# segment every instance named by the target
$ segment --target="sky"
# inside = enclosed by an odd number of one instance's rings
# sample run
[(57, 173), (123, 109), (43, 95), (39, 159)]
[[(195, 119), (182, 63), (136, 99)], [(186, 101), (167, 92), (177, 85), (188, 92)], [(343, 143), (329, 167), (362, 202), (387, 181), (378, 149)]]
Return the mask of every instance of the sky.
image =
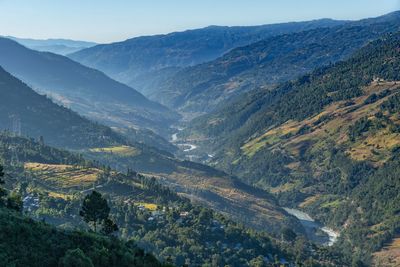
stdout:
[(226, 26), (267, 24), (294, 21), (301, 21), (322, 18), (327, 18), (353, 20), (378, 16), (400, 9), (400, 0), (0, 0), (0, 35), (9, 35), (18, 37), (43, 39), (52, 38), (62, 38), (92, 41), (103, 43), (118, 41), (142, 35), (150, 35), (203, 27), (211, 25), (222, 25)]

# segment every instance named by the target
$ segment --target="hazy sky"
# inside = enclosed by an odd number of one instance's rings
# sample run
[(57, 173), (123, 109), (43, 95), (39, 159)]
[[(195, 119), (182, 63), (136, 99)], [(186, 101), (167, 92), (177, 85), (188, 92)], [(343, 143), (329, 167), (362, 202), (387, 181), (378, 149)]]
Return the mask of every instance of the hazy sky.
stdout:
[(348, 19), (357, 19), (377, 16), (400, 9), (400, 0), (0, 0), (0, 35), (11, 35), (19, 37), (46, 38), (66, 38), (106, 42), (122, 40), (135, 36), (169, 32), (202, 27), (210, 25), (254, 25), (281, 22), (307, 20), (321, 18)]

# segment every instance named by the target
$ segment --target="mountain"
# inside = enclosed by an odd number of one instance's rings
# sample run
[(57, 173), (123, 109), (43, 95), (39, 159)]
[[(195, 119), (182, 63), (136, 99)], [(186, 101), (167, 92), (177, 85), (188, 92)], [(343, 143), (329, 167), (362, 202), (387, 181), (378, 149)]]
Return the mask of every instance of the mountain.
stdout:
[(264, 40), (242, 47), (237, 48), (232, 50), (216, 60), (195, 66), (187, 67), (166, 78), (159, 81), (154, 85), (155, 90), (149, 97), (154, 100), (185, 113), (207, 113), (216, 108), (221, 102), (228, 101), (244, 92), (260, 87), (271, 88), (282, 82), (290, 80), (309, 72), (316, 68), (347, 58), (358, 49), (373, 40), (388, 32), (397, 32), (400, 28), (400, 12), (395, 12), (381, 17), (346, 23), (338, 26), (322, 28), (270, 37)]
[(210, 115), (200, 117), (194, 121), (191, 130), (186, 130), (187, 138), (202, 140), (202, 145), (214, 150), (213, 164), (237, 175), (244, 180), (270, 191), (278, 198), (280, 204), (307, 211), (320, 221), (341, 233), (336, 248), (344, 253), (347, 259), (370, 265), (373, 253), (395, 238), (400, 230), (398, 193), (400, 189), (400, 184), (398, 179), (400, 136), (399, 116), (400, 112), (400, 58), (399, 53), (400, 33), (387, 35), (367, 45), (347, 60), (312, 72), (295, 80), (278, 85), (274, 90), (259, 89), (244, 95)]
[(73, 59), (85, 65), (101, 70), (117, 80), (139, 89), (146, 96), (151, 95), (156, 88), (151, 87), (154, 82), (176, 72), (179, 68), (198, 64), (215, 59), (232, 49), (236, 47), (246, 45), (269, 37), (292, 32), (297, 32), (322, 27), (330, 27), (342, 24), (345, 22), (326, 19), (310, 21), (243, 27), (231, 27), (211, 26), (205, 28), (172, 33), (164, 35), (147, 36), (134, 38), (121, 42), (95, 46), (69, 55)]
[(80, 41), (65, 39), (44, 39), (46, 40), (36, 39), (20, 38), (9, 36), (5, 36), (5, 38), (11, 39), (15, 41), (28, 48), (39, 51), (55, 53), (56, 54), (65, 55), (76, 52), (83, 49), (95, 46), (97, 43), (92, 42)]
[(13, 131), (17, 134), (21, 134), (36, 138), (44, 137), (45, 142), (55, 146), (75, 149), (117, 144), (122, 142), (122, 138), (113, 132), (107, 127), (94, 123), (80, 116), (71, 110), (55, 104), (46, 97), (38, 94), (21, 81), (7, 73), (4, 69), (0, 68), (0, 97), (1, 101), (0, 110), (0, 116), (1, 128)]
[(0, 65), (9, 72), (23, 81), (39, 92), (47, 95), (56, 101), (89, 118), (112, 126), (121, 127), (147, 128), (161, 132), (177, 119), (178, 115), (159, 104), (148, 100), (142, 94), (127, 86), (111, 79), (99, 71), (88, 68), (63, 56), (50, 53), (31, 50), (11, 40), (4, 38), (0, 38)]

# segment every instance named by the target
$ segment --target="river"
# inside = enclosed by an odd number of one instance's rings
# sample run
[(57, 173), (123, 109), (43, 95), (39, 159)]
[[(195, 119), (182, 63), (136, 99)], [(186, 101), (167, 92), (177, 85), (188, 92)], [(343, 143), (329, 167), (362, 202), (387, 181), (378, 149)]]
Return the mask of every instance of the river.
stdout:
[[(181, 147), (183, 152), (189, 152), (194, 150), (197, 149), (197, 146), (193, 144), (187, 143), (178, 143), (178, 133), (180, 132), (178, 132), (171, 135), (171, 140), (174, 144), (175, 142), (177, 146)], [(178, 131), (182, 131), (184, 129), (182, 128), (177, 128)]]
[(315, 242), (323, 245), (332, 246), (336, 242), (338, 237), (339, 237), (339, 233), (330, 228), (324, 226), (317, 222), (308, 214), (302, 211), (295, 209), (287, 208), (283, 208), (286, 212), (294, 216), (298, 219), (305, 229), (307, 235), (309, 239)]
[[(332, 246), (337, 240), (339, 233), (334, 231), (333, 229), (327, 227), (322, 225), (314, 220), (310, 215), (302, 211), (296, 209), (288, 208), (283, 208), (286, 212), (294, 216), (298, 219), (305, 229), (307, 235), (309, 239), (315, 242), (323, 245)], [(179, 143), (178, 136), (179, 132), (172, 134), (171, 141), (181, 148), (183, 152), (189, 152), (198, 149), (196, 145), (188, 143)], [(194, 155), (185, 155), (191, 160), (193, 160)], [(178, 131), (182, 131), (183, 129), (177, 127)], [(214, 156), (209, 154), (208, 153), (208, 157), (211, 158)]]

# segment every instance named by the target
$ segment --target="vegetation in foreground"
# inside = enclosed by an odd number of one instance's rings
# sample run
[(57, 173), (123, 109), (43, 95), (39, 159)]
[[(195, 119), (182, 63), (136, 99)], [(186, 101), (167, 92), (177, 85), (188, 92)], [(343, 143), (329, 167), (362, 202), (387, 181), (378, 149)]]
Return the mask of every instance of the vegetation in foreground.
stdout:
[[(20, 196), (13, 193), (7, 196), (7, 191), (1, 187), (0, 212), (0, 260), (1, 266), (13, 266), (17, 267), (21, 266), (57, 266), (64, 267), (119, 266), (140, 266), (147, 267), (166, 266), (161, 264), (151, 255), (146, 253), (132, 242), (125, 243), (115, 238), (88, 232), (65, 230), (60, 229), (43, 222), (39, 222), (22, 215), (22, 202)], [(0, 183), (5, 182), (2, 178), (4, 172), (0, 172)]]

